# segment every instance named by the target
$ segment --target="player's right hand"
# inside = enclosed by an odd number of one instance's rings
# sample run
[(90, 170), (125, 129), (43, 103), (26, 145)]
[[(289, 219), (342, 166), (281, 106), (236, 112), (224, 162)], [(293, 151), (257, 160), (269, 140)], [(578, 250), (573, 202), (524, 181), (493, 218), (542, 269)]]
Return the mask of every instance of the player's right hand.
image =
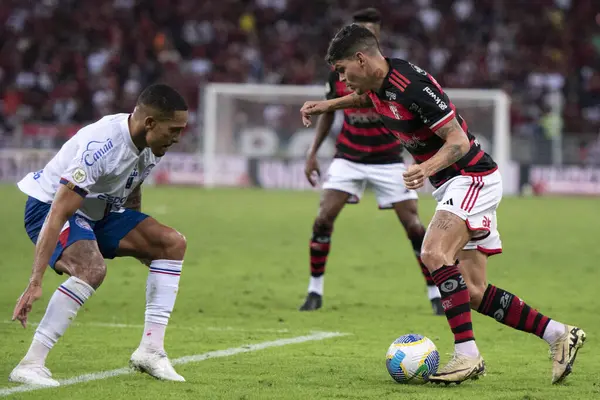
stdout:
[(327, 101), (306, 101), (300, 111), (302, 116), (302, 120), (305, 127), (310, 127), (311, 123), (311, 115), (319, 115), (324, 113), (329, 112), (329, 105)]
[(18, 319), (21, 323), (24, 328), (26, 328), (28, 315), (32, 308), (33, 302), (37, 300), (41, 297), (42, 293), (42, 289), (41, 284), (34, 283), (30, 283), (22, 294), (17, 301), (16, 307), (13, 312), (12, 321)]
[(315, 187), (317, 183), (317, 177), (320, 178), (320, 168), (317, 160), (316, 155), (312, 155), (307, 158), (305, 165), (305, 174), (307, 179), (311, 185), (311, 186)]

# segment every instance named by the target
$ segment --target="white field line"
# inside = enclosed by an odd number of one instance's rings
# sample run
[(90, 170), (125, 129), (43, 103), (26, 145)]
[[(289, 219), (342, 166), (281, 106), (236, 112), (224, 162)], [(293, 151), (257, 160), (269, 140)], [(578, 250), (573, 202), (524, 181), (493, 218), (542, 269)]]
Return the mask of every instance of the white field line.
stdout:
[[(251, 333), (251, 332), (272, 333), (288, 333), (291, 332), (287, 329), (261, 328), (249, 328), (221, 327), (209, 326), (205, 327), (199, 326), (188, 326), (170, 325), (169, 329), (203, 330), (214, 331), (246, 332)], [(141, 329), (145, 326), (142, 324), (130, 324), (116, 323), (94, 322), (79, 323), (75, 322), (71, 326), (89, 326), (94, 327), (117, 328), (121, 328), (125, 329), (130, 328)], [(19, 325), (18, 321), (2, 320), (1, 324), (12, 324)], [(28, 322), (28, 325), (33, 326), (39, 325), (39, 322)]]
[[(243, 345), (239, 347), (222, 350), (213, 351), (201, 354), (186, 356), (172, 360), (172, 365), (177, 365), (203, 361), (214, 358), (227, 357), (242, 353), (252, 352), (274, 347), (279, 347), (312, 341), (318, 341), (330, 338), (349, 335), (347, 333), (331, 332), (314, 332), (308, 335), (270, 341), (254, 344)], [(61, 386), (66, 386), (93, 381), (107, 379), (113, 377), (131, 374), (133, 370), (129, 368), (121, 368), (107, 371), (103, 371), (82, 375), (67, 379), (59, 380)], [(0, 397), (7, 396), (16, 393), (40, 390), (51, 388), (29, 385), (18, 386), (0, 389)]]

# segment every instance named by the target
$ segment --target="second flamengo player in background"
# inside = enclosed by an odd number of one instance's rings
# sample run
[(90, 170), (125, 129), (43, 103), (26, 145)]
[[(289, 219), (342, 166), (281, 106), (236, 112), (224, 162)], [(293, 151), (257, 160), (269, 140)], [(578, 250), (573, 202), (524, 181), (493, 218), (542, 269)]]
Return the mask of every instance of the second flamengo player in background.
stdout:
[[(313, 226), (313, 232), (310, 244), (310, 269), (311, 275), (306, 300), (299, 310), (306, 311), (321, 309), (324, 285), (324, 276), (334, 222), (346, 203), (358, 201), (362, 195), (368, 181), (373, 186), (381, 209), (394, 209), (408, 236), (426, 281), (429, 300), (436, 315), (444, 315), (439, 291), (426, 267), (421, 261), (420, 254), (425, 232), (425, 228), (418, 217), (417, 192), (406, 188), (403, 181), (402, 174), (406, 169), (401, 155), (403, 148), (400, 142), (384, 127), (380, 117), (373, 109), (344, 109), (344, 124), (338, 136), (336, 156), (329, 169), (327, 179), (323, 185), (323, 193), (320, 208)], [(314, 172), (320, 174), (316, 154), (330, 130), (334, 119), (334, 112), (322, 114), (317, 124), (315, 138), (306, 162), (305, 172), (310, 183), (315, 186)], [(379, 38), (381, 15), (376, 9), (368, 8), (354, 13), (353, 21), (365, 27)], [(337, 72), (331, 71), (326, 88), (326, 99), (341, 97), (353, 92), (340, 80)]]
[(356, 92), (339, 99), (305, 103), (301, 110), (305, 125), (310, 125), (310, 116), (334, 110), (362, 106), (373, 106), (382, 117), (384, 123), (406, 147), (418, 164), (412, 165), (404, 175), (405, 184), (412, 189), (420, 188), (427, 178), (436, 189), (433, 194), (438, 204), (423, 244), (422, 258), (442, 294), (442, 302), (455, 342), (454, 355), (448, 363), (429, 378), (433, 382), (450, 384), (476, 378), (484, 373), (485, 365), (474, 338), (471, 316), (472, 309), (510, 327), (536, 335), (549, 343), (553, 361), (552, 383), (559, 383), (570, 373), (578, 351), (583, 345), (586, 335), (580, 328), (561, 323), (546, 316), (531, 307), (516, 295), (487, 282), (486, 271), (488, 256), (502, 252), (502, 245), (497, 227), (496, 210), (502, 198), (502, 180), (495, 161), (482, 150), (476, 138), (471, 134), (465, 121), (439, 84), (429, 73), (405, 60), (384, 58), (380, 50), (378, 40), (368, 29), (354, 24), (341, 29), (330, 43), (327, 59), (340, 75), (341, 79)]

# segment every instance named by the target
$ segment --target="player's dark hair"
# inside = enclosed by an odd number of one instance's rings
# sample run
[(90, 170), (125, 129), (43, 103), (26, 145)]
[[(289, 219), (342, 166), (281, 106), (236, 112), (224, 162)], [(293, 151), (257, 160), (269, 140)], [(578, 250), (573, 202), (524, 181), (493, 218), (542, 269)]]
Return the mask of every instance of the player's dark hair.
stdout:
[(326, 62), (332, 65), (337, 61), (352, 58), (357, 52), (372, 53), (376, 50), (379, 51), (379, 44), (377, 39), (373, 33), (368, 29), (356, 23), (354, 23), (344, 27), (334, 36), (329, 45), (326, 58)]
[(370, 23), (381, 24), (381, 13), (376, 8), (367, 8), (356, 11), (353, 15), (353, 22), (360, 23)]
[(175, 111), (187, 111), (188, 107), (184, 98), (173, 88), (165, 84), (153, 84), (144, 89), (138, 98), (137, 103), (139, 105), (146, 106), (154, 109), (165, 117), (172, 117)]

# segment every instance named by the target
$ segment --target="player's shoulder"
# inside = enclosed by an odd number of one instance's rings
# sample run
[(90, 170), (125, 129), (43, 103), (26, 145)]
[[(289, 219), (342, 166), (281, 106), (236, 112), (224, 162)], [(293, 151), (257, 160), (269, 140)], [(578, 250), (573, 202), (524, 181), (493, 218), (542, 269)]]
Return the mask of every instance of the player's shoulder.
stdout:
[(407, 101), (420, 96), (430, 87), (439, 86), (434, 79), (428, 72), (417, 65), (402, 59), (389, 59), (389, 63), (390, 69), (388, 73), (386, 82), (384, 84), (385, 91), (384, 93), (390, 100)]
[(409, 77), (414, 77), (418, 79), (429, 79), (429, 75), (426, 70), (411, 62), (403, 59), (393, 58), (389, 60), (390, 69), (404, 76)]
[(89, 139), (92, 139), (100, 141), (113, 140), (119, 140), (122, 136), (122, 131), (127, 120), (129, 114), (115, 114), (111, 115), (108, 115), (98, 120), (83, 127), (73, 137), (79, 141), (85, 141)]
[(128, 114), (115, 114), (106, 116), (80, 129), (72, 138), (77, 149), (77, 153), (81, 155), (81, 161), (90, 166), (100, 163), (108, 163), (111, 158), (120, 157), (121, 152), (119, 149), (123, 148), (125, 135), (123, 130), (127, 129), (127, 120)]

